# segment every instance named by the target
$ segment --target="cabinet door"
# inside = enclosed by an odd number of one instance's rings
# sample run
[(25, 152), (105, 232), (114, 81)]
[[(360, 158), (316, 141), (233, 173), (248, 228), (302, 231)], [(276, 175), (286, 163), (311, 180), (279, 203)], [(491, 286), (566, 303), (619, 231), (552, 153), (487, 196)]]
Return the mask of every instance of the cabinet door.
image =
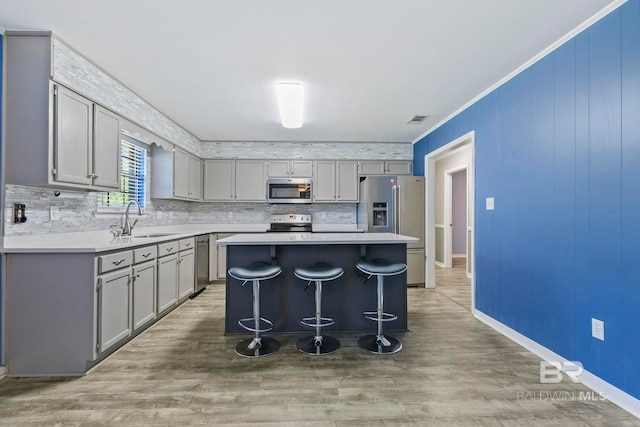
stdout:
[(181, 299), (193, 293), (195, 285), (195, 262), (194, 249), (180, 252), (178, 262), (178, 299)]
[(389, 175), (412, 175), (413, 171), (412, 172), (413, 161), (409, 160), (403, 160), (399, 161), (386, 161), (386, 166), (385, 173)]
[(178, 271), (177, 254), (164, 257), (158, 259), (158, 274), (157, 281), (158, 287), (157, 296), (158, 314), (160, 314), (173, 306), (177, 301), (177, 289)]
[(359, 171), (358, 171), (360, 175), (385, 175), (385, 166), (384, 161), (360, 161), (359, 164)]
[(357, 161), (336, 161), (336, 201), (341, 202), (358, 202), (358, 197), (359, 179), (357, 171)]
[(132, 329), (131, 314), (131, 269), (127, 268), (103, 275), (98, 277), (98, 321), (97, 325), (98, 329), (98, 352), (101, 353), (108, 349), (124, 338), (128, 337), (131, 333)]
[(190, 154), (188, 157), (188, 191), (189, 199), (196, 200), (201, 200), (202, 197), (201, 186), (202, 177), (201, 172), (201, 163), (200, 159)]
[(292, 160), (290, 166), (290, 176), (293, 177), (307, 178), (312, 177), (312, 161), (302, 160)]
[(135, 331), (156, 317), (156, 280), (157, 262), (153, 260), (133, 267), (133, 326)]
[(335, 169), (336, 161), (315, 161), (314, 164), (315, 171), (313, 183), (313, 197), (314, 201), (335, 201), (336, 197), (336, 178)]
[(259, 160), (236, 160), (236, 201), (243, 201), (262, 202), (266, 201), (266, 188), (267, 166), (265, 161)]
[(92, 164), (93, 158), (92, 147), (93, 125), (93, 103), (81, 96), (60, 86), (56, 86), (55, 103), (55, 129), (54, 133), (55, 147), (54, 153), (55, 165), (55, 181), (87, 185), (92, 185)]
[(120, 185), (121, 167), (120, 156), (121, 118), (115, 114), (95, 104), (94, 113), (93, 158), (93, 185), (101, 187), (110, 188), (120, 191)]
[(287, 160), (268, 160), (268, 177), (272, 177), (277, 178), (281, 177), (284, 178), (289, 177), (289, 166), (290, 162)]
[(174, 150), (174, 161), (173, 192), (175, 197), (188, 198), (189, 194), (189, 176), (188, 172), (189, 162), (189, 157), (188, 153), (180, 149), (176, 148)]
[(205, 160), (203, 174), (203, 199), (207, 201), (233, 201), (235, 197), (235, 160)]

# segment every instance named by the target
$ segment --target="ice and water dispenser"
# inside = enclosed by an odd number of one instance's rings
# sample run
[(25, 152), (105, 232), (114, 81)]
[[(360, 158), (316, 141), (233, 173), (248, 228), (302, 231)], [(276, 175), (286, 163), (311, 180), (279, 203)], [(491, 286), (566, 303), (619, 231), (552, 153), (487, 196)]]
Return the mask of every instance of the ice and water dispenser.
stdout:
[(373, 226), (388, 227), (388, 208), (386, 202), (373, 202)]

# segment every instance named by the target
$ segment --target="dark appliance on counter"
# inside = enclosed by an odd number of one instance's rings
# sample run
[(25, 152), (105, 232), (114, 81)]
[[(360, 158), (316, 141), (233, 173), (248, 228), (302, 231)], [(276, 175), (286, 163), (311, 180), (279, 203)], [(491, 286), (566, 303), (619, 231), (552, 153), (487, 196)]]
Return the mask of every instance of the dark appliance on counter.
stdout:
[(312, 226), (311, 215), (307, 214), (276, 214), (271, 216), (271, 220), (269, 232), (312, 232)]
[(209, 244), (210, 238), (208, 234), (196, 236), (196, 275), (194, 287), (194, 293), (191, 297), (195, 297), (205, 289), (209, 283)]
[(282, 178), (280, 179), (268, 179), (267, 184), (267, 202), (272, 204), (281, 203), (312, 203), (312, 180), (307, 178)]

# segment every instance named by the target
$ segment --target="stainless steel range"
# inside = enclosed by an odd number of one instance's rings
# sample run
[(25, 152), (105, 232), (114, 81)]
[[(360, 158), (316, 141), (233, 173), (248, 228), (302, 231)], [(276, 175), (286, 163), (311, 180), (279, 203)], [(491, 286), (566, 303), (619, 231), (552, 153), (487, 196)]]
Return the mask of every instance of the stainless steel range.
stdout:
[(307, 214), (276, 214), (271, 216), (269, 232), (312, 232), (312, 226), (311, 215)]

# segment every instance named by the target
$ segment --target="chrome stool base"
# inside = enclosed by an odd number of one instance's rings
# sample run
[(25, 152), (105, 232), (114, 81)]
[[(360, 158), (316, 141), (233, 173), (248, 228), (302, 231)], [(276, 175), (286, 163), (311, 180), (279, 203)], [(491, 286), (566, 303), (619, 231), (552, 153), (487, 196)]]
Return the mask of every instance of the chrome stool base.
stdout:
[(254, 338), (250, 338), (242, 341), (235, 346), (235, 351), (238, 355), (251, 358), (266, 356), (276, 352), (280, 348), (280, 344), (277, 340), (267, 337), (260, 337), (255, 345), (256, 339)]
[[(299, 339), (296, 344), (298, 350), (304, 353), (312, 355), (323, 355), (332, 353), (336, 351), (340, 348), (340, 343), (338, 340), (331, 336), (324, 335), (320, 337), (317, 337), (313, 335), (309, 335)], [(318, 339), (320, 345), (315, 341)]]
[[(380, 340), (378, 335), (372, 334), (360, 337), (358, 341), (358, 346), (363, 349), (376, 354), (391, 354), (399, 352), (402, 347), (402, 343), (394, 337), (387, 335), (382, 335)], [(385, 345), (384, 340), (386, 340), (389, 345)]]

